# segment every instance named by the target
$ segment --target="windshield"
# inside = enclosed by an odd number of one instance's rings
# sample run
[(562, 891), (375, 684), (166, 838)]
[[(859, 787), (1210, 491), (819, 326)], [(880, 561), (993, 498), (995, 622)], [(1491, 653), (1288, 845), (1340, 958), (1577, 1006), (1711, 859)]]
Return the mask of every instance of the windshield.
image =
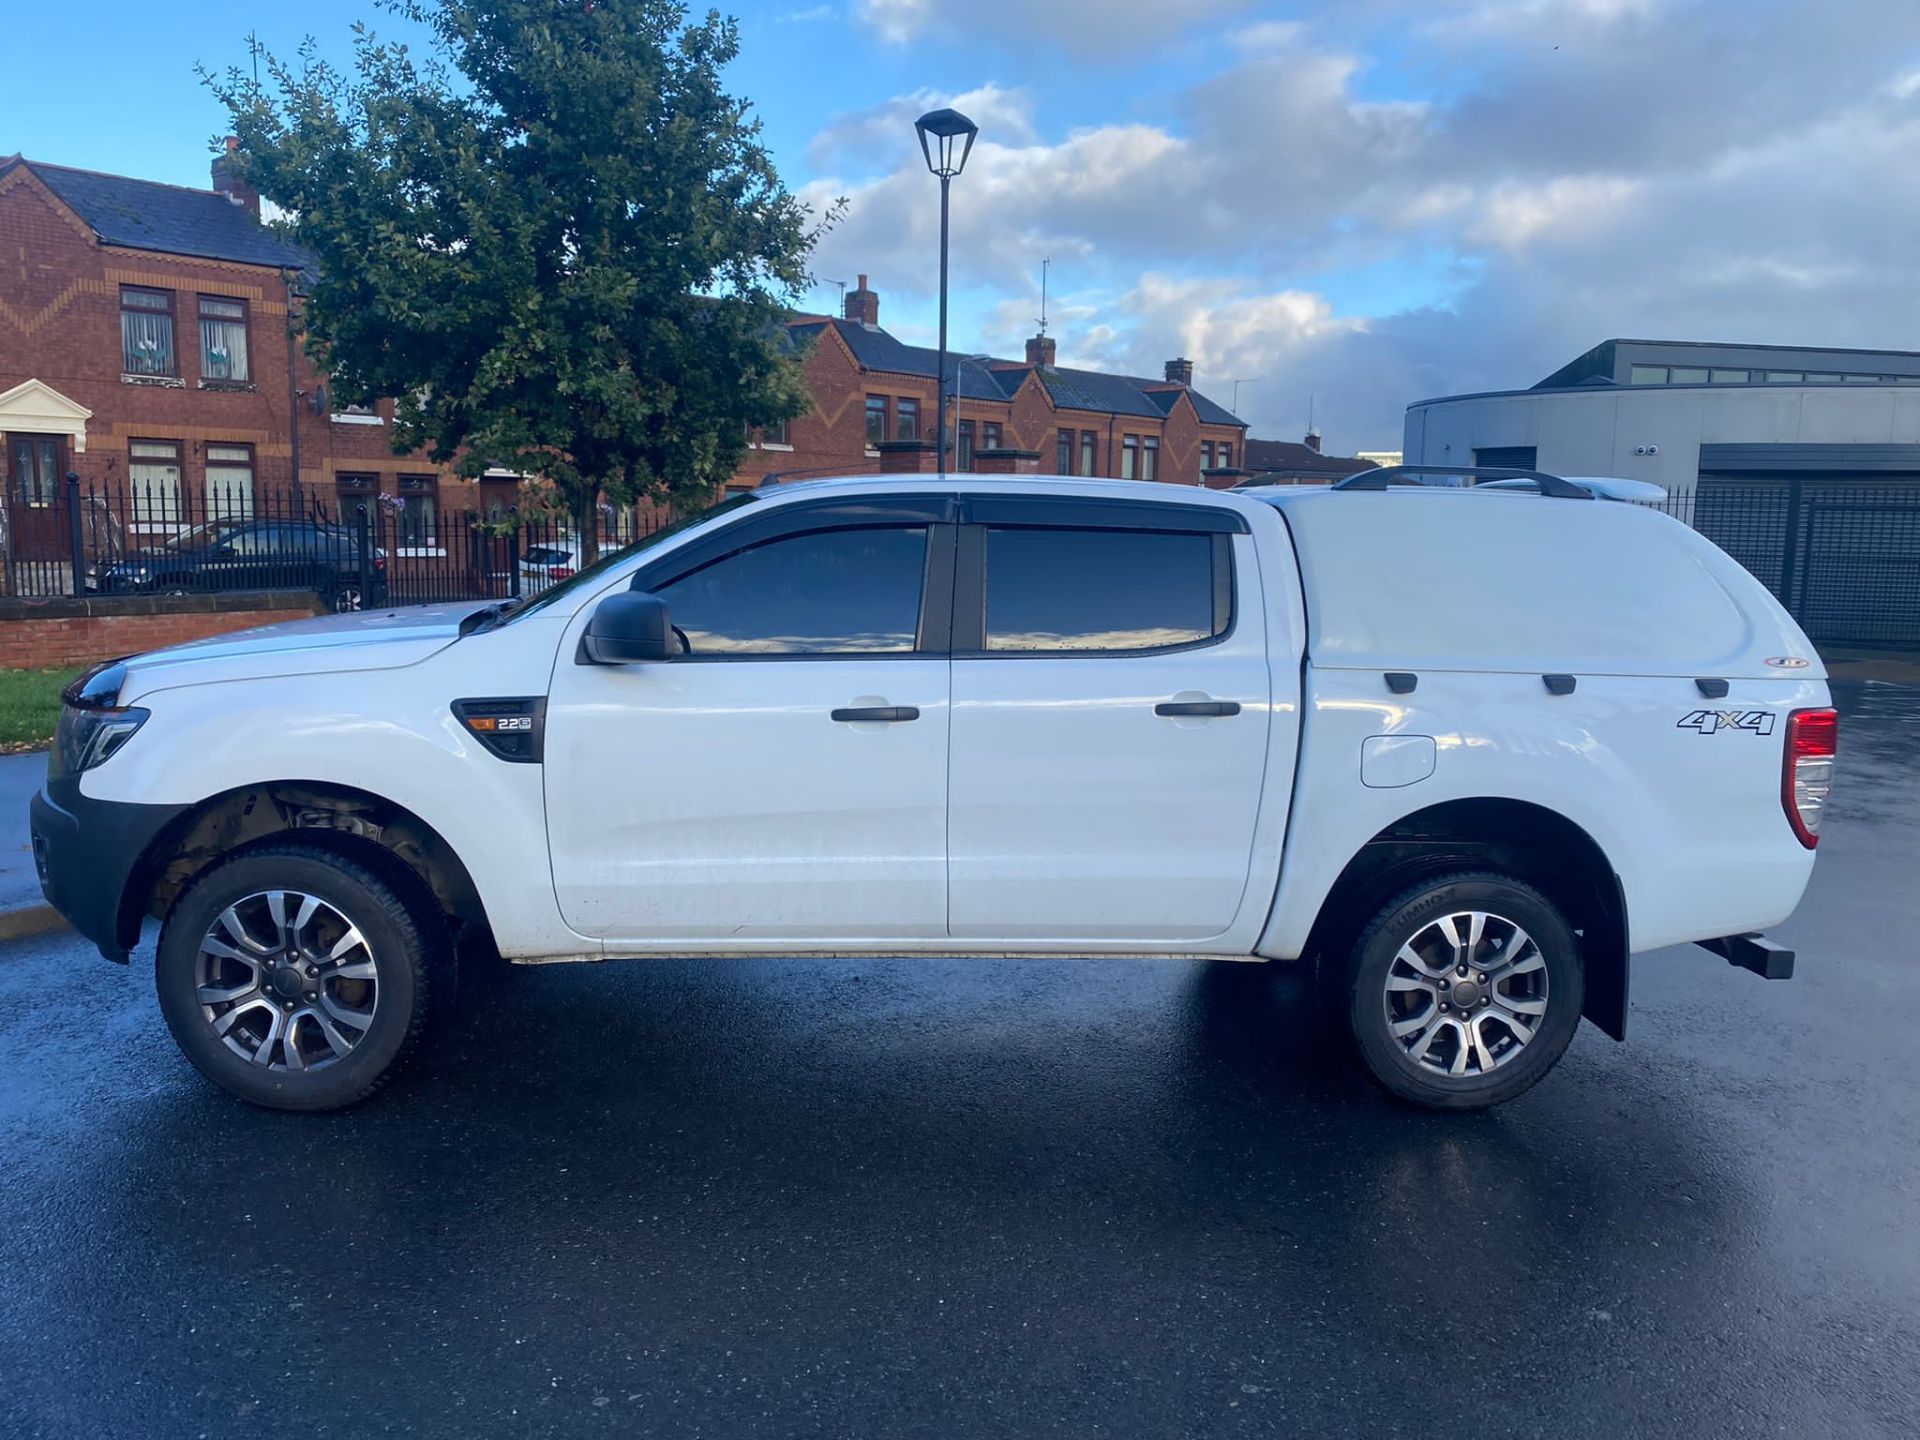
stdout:
[(629, 545), (602, 555), (592, 564), (541, 592), (538, 596), (518, 602), (502, 613), (499, 623), (510, 623), (545, 608), (583, 587), (589, 587), (599, 582), (609, 570), (664, 541), (712, 518), (752, 502), (757, 497), (750, 492), (729, 499), (704, 511), (686, 517)]

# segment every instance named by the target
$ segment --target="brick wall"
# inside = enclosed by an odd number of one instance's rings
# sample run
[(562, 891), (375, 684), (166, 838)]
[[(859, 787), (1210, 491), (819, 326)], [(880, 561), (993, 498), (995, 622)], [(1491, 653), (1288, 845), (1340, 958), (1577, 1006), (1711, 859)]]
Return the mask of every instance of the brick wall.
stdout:
[(29, 599), (0, 599), (0, 669), (79, 668), (104, 660), (325, 612), (314, 593), (301, 591), (269, 591), (256, 593), (201, 596), (147, 596)]

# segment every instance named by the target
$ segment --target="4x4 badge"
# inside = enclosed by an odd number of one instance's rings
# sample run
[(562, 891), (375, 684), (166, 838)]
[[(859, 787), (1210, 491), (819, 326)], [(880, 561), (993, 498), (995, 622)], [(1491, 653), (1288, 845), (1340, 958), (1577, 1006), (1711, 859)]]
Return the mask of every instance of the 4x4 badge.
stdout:
[(1764, 710), (1740, 711), (1712, 711), (1703, 709), (1690, 712), (1677, 723), (1677, 728), (1691, 728), (1703, 735), (1712, 735), (1724, 730), (1742, 730), (1765, 736), (1774, 732), (1775, 712)]

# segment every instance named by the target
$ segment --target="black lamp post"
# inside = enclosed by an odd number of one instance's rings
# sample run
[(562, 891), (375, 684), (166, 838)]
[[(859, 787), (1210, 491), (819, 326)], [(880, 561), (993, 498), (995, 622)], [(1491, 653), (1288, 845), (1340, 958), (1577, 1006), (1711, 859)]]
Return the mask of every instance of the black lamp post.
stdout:
[(940, 477), (944, 478), (947, 462), (947, 325), (949, 188), (951, 179), (961, 173), (978, 132), (977, 125), (955, 109), (945, 108), (926, 113), (916, 121), (916, 129), (928, 167), (941, 183), (938, 367), (936, 433), (937, 464)]

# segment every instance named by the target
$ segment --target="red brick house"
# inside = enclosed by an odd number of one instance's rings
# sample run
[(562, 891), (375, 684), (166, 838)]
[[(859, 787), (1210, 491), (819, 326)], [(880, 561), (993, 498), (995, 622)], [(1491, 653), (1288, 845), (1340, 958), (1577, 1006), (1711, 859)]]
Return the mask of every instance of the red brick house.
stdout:
[(258, 195), (214, 161), (213, 189), (202, 191), (14, 158), (0, 159), (0, 462), (11, 519), (51, 504), (65, 473), (117, 488), (131, 485), (155, 527), (217, 495), (222, 511), (246, 510), (257, 494), (294, 485), (322, 502), (383, 492), (403, 497), (402, 530), (422, 548), (433, 545), (442, 484), (470, 499), (472, 488), (419, 457), (392, 454), (383, 414), (330, 407), (324, 379), (290, 335), (287, 316), (304, 255), (260, 223)]
[[(1170, 360), (1160, 380), (1057, 367), (1054, 337), (1031, 337), (1023, 361), (964, 355), (952, 360), (956, 396), (954, 468), (963, 472), (982, 466), (1200, 485), (1206, 471), (1234, 471), (1242, 459), (1246, 424), (1191, 386), (1192, 363)], [(810, 346), (805, 365), (814, 407), (776, 434), (757, 437), (732, 484), (748, 488), (769, 474), (859, 473), (885, 467), (934, 469), (937, 351), (901, 342), (878, 326), (879, 298), (863, 276), (846, 297), (843, 317), (797, 316), (788, 327), (796, 342)], [(907, 442), (924, 442), (925, 449), (898, 449)]]

